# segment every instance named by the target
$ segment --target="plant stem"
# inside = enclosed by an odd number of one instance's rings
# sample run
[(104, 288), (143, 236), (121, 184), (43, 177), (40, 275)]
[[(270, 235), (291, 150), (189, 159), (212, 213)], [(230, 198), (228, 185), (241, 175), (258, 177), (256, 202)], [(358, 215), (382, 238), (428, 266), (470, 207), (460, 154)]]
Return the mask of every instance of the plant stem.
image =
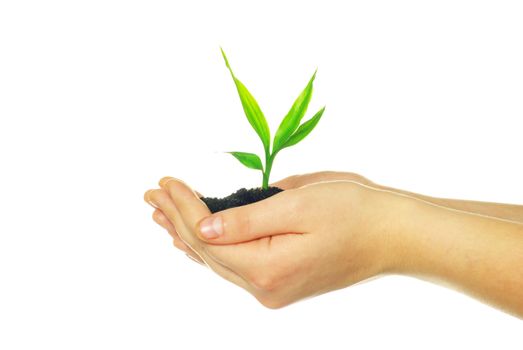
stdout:
[(267, 190), (269, 181), (270, 174), (272, 167), (273, 162), (276, 155), (276, 153), (271, 154), (270, 156), (268, 152), (266, 154), (265, 165), (265, 169), (263, 173), (263, 179), (262, 188)]

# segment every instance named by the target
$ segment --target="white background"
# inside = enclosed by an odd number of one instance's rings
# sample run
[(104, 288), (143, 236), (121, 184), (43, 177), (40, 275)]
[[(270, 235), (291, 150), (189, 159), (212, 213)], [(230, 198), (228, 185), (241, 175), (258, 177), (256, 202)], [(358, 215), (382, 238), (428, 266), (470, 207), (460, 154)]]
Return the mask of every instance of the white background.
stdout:
[(261, 152), (261, 144), (245, 118), (232, 81), (218, 49), (223, 46), (236, 73), (257, 99), (274, 130), (315, 69), (319, 68), (308, 116), (324, 104), (328, 107), (318, 127), (303, 143), (280, 154), (274, 164), (273, 181), (292, 174), (331, 169), (358, 172), (378, 183), (435, 196), (515, 203), (523, 203), (522, 128), (523, 102), (523, 7), (520, 1), (367, 1), (363, 2), (299, 1), (190, 1), (1, 1), (0, 8), (0, 349), (217, 349), (318, 348), (333, 349), (382, 347), (407, 349), (476, 348), (522, 349), (522, 321), (452, 290), (405, 277), (391, 276), (304, 301), (279, 310), (265, 309), (250, 295), (198, 265), (173, 248), (168, 235), (151, 220), (152, 209), (142, 201), (143, 193), (165, 175), (180, 177), (206, 195), (223, 196), (240, 187), (258, 186), (262, 177), (221, 152), (231, 150)]

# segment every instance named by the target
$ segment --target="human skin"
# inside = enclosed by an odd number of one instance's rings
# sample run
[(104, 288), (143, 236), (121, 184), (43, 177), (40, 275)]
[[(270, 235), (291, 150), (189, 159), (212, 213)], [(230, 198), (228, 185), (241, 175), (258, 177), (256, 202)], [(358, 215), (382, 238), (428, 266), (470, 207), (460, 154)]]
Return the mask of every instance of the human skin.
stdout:
[[(160, 189), (146, 191), (145, 199), (156, 207), (154, 219), (171, 233), (176, 246), (193, 254), (221, 276), (247, 290), (267, 307), (278, 308), (305, 298), (348, 286), (371, 277), (392, 273), (411, 275), (452, 286), (521, 317), (523, 313), (523, 224), (515, 221), (522, 208), (518, 206), (501, 207), (496, 204), (474, 202), (474, 208), (485, 214), (489, 208), (506, 216), (499, 218), (464, 211), (460, 206), (464, 201), (455, 202), (458, 208), (449, 208), (412, 194), (380, 188), (364, 179), (336, 179), (341, 173), (328, 172), (317, 176), (292, 177), (281, 181), (280, 185), (288, 190), (260, 202), (211, 214), (195, 192), (179, 180), (169, 177), (160, 180)], [(200, 227), (210, 219), (222, 234), (215, 238), (205, 238), (202, 234), (211, 230)]]
[(309, 184), (323, 181), (344, 180), (349, 180), (354, 181), (383, 190), (387, 190), (407, 195), (430, 202), (431, 203), (450, 208), (499, 218), (523, 223), (523, 205), (514, 205), (510, 204), (486, 202), (432, 197), (378, 184), (356, 173), (346, 172), (324, 171), (313, 173), (290, 176), (271, 185), (272, 186), (278, 186), (284, 189), (294, 188)]
[[(351, 172), (323, 171), (317, 172), (290, 176), (279, 181), (272, 183), (271, 186), (276, 186), (286, 190), (299, 187), (310, 184), (326, 181), (345, 180), (354, 181), (362, 184), (380, 189), (387, 190), (407, 195), (446, 207), (499, 218), (523, 223), (523, 206), (519, 205), (452, 199), (432, 197), (386, 186), (378, 184), (359, 174)], [(168, 218), (164, 215), (160, 209), (156, 209), (153, 213), (153, 220), (165, 229), (173, 238), (173, 245), (186, 253), (188, 257), (198, 262), (203, 264), (203, 262), (196, 253), (181, 240), (178, 235), (174, 226)], [(195, 191), (200, 198), (202, 195)]]

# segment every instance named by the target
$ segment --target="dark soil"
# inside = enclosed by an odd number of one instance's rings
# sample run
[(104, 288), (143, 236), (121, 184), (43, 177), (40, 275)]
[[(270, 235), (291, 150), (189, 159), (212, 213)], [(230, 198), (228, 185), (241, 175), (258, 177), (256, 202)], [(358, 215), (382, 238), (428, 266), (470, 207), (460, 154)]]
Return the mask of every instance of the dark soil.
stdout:
[(241, 206), (257, 202), (270, 197), (284, 190), (277, 187), (269, 187), (268, 189), (256, 188), (248, 189), (242, 188), (228, 196), (222, 198), (208, 197), (201, 197), (202, 201), (208, 206), (209, 210), (213, 213), (230, 208)]

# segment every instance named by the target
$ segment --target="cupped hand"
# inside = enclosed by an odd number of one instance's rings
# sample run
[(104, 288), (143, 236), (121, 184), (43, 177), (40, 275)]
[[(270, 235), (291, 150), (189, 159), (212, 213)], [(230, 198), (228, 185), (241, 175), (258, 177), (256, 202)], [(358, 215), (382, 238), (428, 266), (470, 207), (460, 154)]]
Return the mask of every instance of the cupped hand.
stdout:
[(393, 193), (376, 189), (354, 181), (332, 181), (312, 183), (293, 188), (291, 183), (287, 190), (260, 202), (211, 214), (197, 194), (182, 182), (173, 178), (163, 178), (160, 182), (161, 189), (148, 191), (145, 198), (163, 212), (168, 221), (163, 224), (175, 231), (180, 242), (221, 276), (247, 290), (267, 307), (278, 308), (304, 298), (341, 288), (382, 273), (393, 268), (398, 258), (400, 230), (395, 229), (397, 201), (398, 197)]
[[(295, 175), (293, 175), (273, 183), (269, 186), (275, 186), (286, 190), (301, 187), (309, 184), (328, 181), (348, 180), (371, 186), (376, 187), (379, 186), (368, 179), (356, 173), (350, 172), (322, 171), (321, 172), (317, 172)], [(186, 253), (187, 256), (198, 263), (202, 264), (203, 262), (197, 254), (181, 240), (173, 224), (165, 215), (162, 211), (149, 201), (147, 191), (145, 200), (155, 208), (155, 209), (152, 215), (154, 221), (168, 232), (173, 239), (173, 245), (180, 250)], [(199, 192), (195, 191), (198, 197), (203, 197)]]

